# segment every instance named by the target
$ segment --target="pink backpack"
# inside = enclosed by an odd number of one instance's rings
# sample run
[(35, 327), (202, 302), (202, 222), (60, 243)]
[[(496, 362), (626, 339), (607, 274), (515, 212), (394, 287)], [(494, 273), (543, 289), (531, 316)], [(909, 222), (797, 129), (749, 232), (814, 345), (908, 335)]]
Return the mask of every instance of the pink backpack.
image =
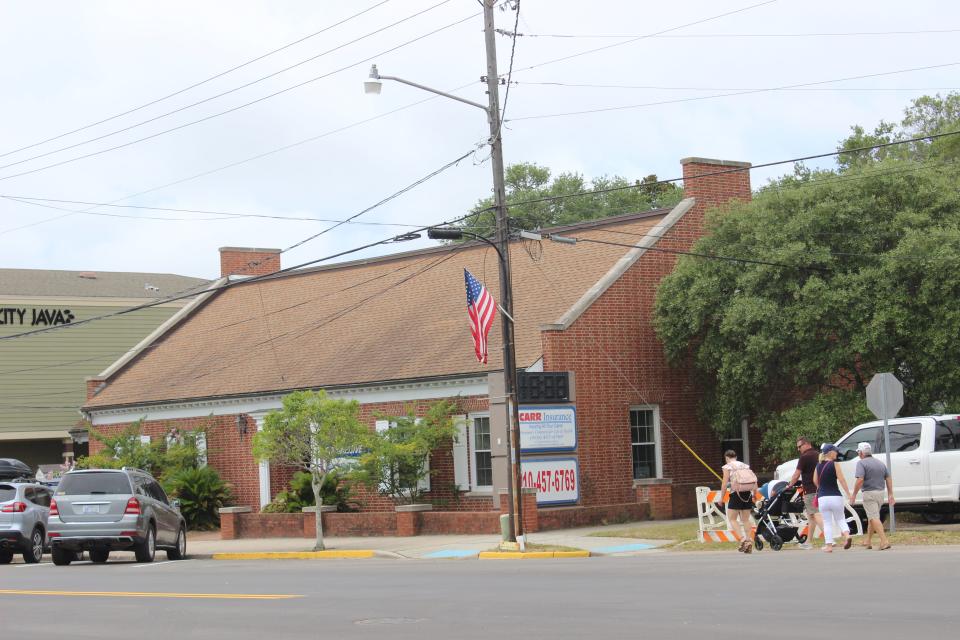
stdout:
[(758, 486), (758, 479), (754, 472), (744, 463), (736, 463), (739, 465), (731, 470), (730, 477), (730, 482), (732, 491), (737, 492), (751, 492), (751, 494), (757, 490)]

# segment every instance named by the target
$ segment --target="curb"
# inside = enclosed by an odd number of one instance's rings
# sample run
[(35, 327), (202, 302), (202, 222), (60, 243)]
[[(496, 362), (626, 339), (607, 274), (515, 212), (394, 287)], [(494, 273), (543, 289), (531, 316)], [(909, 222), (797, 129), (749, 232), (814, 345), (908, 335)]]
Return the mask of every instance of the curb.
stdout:
[(282, 552), (238, 552), (216, 553), (212, 554), (212, 560), (255, 560), (278, 559), (326, 559), (347, 558), (354, 559), (375, 557), (376, 552), (372, 550), (328, 550), (324, 551)]
[(591, 556), (591, 551), (556, 551), (512, 552), (490, 551), (486, 552), (479, 552), (478, 559), (513, 559), (517, 560), (530, 559), (565, 558), (586, 558)]

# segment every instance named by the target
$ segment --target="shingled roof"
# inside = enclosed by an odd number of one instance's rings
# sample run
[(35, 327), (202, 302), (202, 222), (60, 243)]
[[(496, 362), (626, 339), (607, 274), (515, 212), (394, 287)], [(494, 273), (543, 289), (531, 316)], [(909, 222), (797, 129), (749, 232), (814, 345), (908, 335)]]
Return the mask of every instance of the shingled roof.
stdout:
[[(88, 409), (161, 403), (172, 401), (269, 393), (294, 389), (356, 385), (477, 374), (502, 368), (499, 318), (490, 334), (490, 364), (480, 365), (474, 356), (465, 309), (463, 268), (470, 270), (499, 299), (497, 254), (486, 244), (446, 246), (283, 274), (254, 282), (240, 283), (215, 294), (144, 353), (112, 376), (101, 392), (86, 403)], [(541, 357), (540, 325), (556, 322), (630, 250), (624, 247), (581, 242), (575, 246), (550, 242), (535, 243), (511, 242), (518, 367), (528, 367)], [(585, 223), (568, 229), (578, 236), (635, 244), (670, 211), (657, 210)]]

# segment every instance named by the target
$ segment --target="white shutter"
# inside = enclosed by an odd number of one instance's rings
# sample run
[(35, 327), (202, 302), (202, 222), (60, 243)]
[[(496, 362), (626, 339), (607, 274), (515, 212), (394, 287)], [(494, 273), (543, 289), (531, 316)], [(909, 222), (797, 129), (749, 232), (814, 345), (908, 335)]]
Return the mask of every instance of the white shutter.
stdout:
[(198, 454), (198, 463), (201, 468), (207, 466), (207, 448), (206, 433), (202, 431), (198, 431), (196, 434), (196, 446)]
[[(386, 431), (392, 426), (388, 420), (375, 420), (375, 429), (378, 434)], [(386, 491), (388, 487), (387, 481), (383, 481), (379, 484), (378, 489), (381, 493)], [(385, 469), (383, 478), (388, 481), (390, 470), (389, 469)]]
[(454, 435), (452, 451), (454, 467), (454, 477), (455, 483), (460, 490), (470, 490), (469, 469), (469, 457), (467, 427), (467, 415), (456, 415), (452, 417), (458, 432)]
[[(418, 489), (425, 491), (430, 491), (430, 475), (429, 471), (430, 467), (430, 458), (428, 454), (423, 466), (424, 477), (418, 482)], [(422, 418), (416, 418), (415, 422), (418, 424), (421, 422)]]

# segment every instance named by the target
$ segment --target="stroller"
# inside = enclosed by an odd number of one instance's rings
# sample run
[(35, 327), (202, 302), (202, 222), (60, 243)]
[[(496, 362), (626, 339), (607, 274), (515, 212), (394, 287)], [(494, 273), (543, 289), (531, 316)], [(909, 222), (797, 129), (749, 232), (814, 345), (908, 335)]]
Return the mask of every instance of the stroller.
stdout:
[(786, 481), (772, 481), (761, 487), (761, 492), (765, 497), (754, 511), (753, 516), (756, 522), (756, 528), (754, 536), (754, 545), (757, 550), (762, 550), (765, 540), (773, 551), (780, 551), (784, 543), (795, 539), (801, 543), (806, 542), (806, 534), (800, 534), (803, 524), (800, 514), (804, 511), (802, 492), (799, 483), (789, 487)]

